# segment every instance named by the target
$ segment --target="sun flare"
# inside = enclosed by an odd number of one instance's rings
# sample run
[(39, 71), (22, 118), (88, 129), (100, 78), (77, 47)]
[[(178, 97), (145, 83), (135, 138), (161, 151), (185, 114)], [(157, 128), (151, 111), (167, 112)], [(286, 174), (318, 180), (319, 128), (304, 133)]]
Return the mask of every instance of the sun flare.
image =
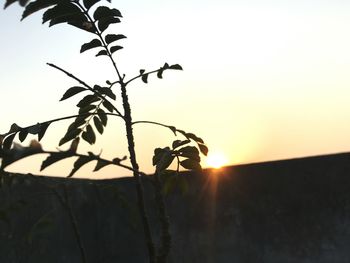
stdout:
[(214, 153), (209, 153), (207, 158), (206, 161), (208, 167), (210, 167), (218, 169), (227, 164), (228, 162), (228, 161), (225, 155), (220, 152), (212, 152)]

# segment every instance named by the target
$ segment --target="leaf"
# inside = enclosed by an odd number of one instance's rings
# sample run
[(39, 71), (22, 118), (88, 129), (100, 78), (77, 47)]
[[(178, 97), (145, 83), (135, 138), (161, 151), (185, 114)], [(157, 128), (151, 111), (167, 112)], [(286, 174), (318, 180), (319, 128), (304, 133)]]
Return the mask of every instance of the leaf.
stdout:
[(86, 9), (89, 10), (92, 6), (100, 1), (101, 0), (83, 0), (83, 3)]
[(204, 141), (200, 138), (195, 135), (196, 134), (190, 133), (185, 133), (184, 135), (189, 139), (191, 139), (198, 143), (202, 143), (203, 145)]
[(97, 39), (93, 39), (93, 40), (89, 42), (82, 45), (80, 51), (80, 53), (82, 53), (87, 50), (98, 47), (101, 47), (102, 45), (101, 41)]
[(207, 156), (208, 152), (208, 147), (206, 145), (199, 143), (198, 142), (198, 146), (200, 150), (203, 155)]
[(105, 36), (105, 40), (107, 44), (109, 44), (115, 41), (119, 41), (118, 40), (126, 38), (126, 36), (121, 34), (115, 35), (117, 34), (109, 34)]
[(114, 107), (109, 101), (105, 100), (104, 100), (102, 104), (108, 111), (113, 112), (114, 111)]
[(75, 86), (70, 88), (64, 93), (64, 94), (60, 100), (61, 101), (62, 101), (71, 97), (81, 92), (86, 90), (87, 89), (79, 86)]
[(72, 140), (76, 138), (82, 131), (81, 129), (74, 129), (72, 130), (67, 132), (65, 136), (60, 140), (59, 145), (60, 146), (66, 143), (67, 142)]
[(8, 135), (3, 141), (3, 149), (10, 149), (12, 145), (13, 141), (15, 137), (16, 133), (15, 133)]
[(98, 56), (104, 55), (108, 55), (107, 51), (106, 50), (102, 50), (100, 51), (96, 54), (96, 58)]
[(140, 69), (139, 73), (140, 71), (140, 75), (143, 75), (145, 71), (144, 69)]
[(162, 76), (164, 69), (160, 68), (162, 69), (159, 69), (157, 73), (157, 77), (160, 79), (162, 79)]
[(104, 129), (102, 124), (101, 123), (100, 119), (96, 116), (94, 116), (93, 120), (96, 128), (100, 134), (102, 134)]
[(101, 18), (98, 22), (98, 27), (102, 33), (103, 32), (110, 26), (108, 25), (118, 23), (120, 22), (120, 19), (115, 17), (107, 17), (105, 18)]
[(71, 2), (67, 1), (60, 1), (60, 3), (44, 12), (42, 20), (42, 23), (44, 23), (50, 20), (51, 20), (50, 25), (51, 26), (55, 24), (66, 22), (68, 22), (74, 18), (75, 18), (77, 14), (78, 16), (82, 14), (82, 12), (79, 7)]
[(90, 104), (100, 100), (100, 98), (94, 94), (90, 94), (86, 96), (81, 100), (79, 102), (76, 106), (80, 108), (83, 107), (90, 105)]
[(173, 132), (176, 137), (177, 134), (176, 133), (177, 129), (173, 126), (168, 126), (169, 129)]
[(40, 124), (38, 123), (36, 124), (31, 126), (27, 128), (28, 133), (32, 134), (34, 135), (39, 133), (40, 129)]
[(78, 137), (74, 139), (71, 144), (69, 150), (70, 151), (74, 153), (76, 153), (80, 140), (80, 138)]
[(103, 6), (99, 6), (95, 11), (93, 16), (95, 20), (99, 20), (103, 18), (110, 17), (122, 17), (122, 16), (119, 10), (115, 9), (110, 9), (109, 7)]
[(170, 66), (169, 65), (169, 69), (178, 70), (183, 70), (183, 69), (179, 64), (175, 64)]
[(55, 5), (60, 1), (58, 0), (36, 0), (38, 1), (33, 1), (28, 4), (25, 8), (24, 12), (23, 12), (21, 20), (34, 13), (41, 10), (42, 9)]
[(48, 122), (44, 123), (41, 123), (40, 126), (40, 131), (38, 133), (38, 140), (40, 141), (44, 136), (47, 130), (47, 129), (51, 123), (52, 122)]
[(74, 17), (69, 20), (68, 24), (76, 27), (80, 29), (88, 31), (88, 32), (96, 34), (97, 32), (97, 30), (94, 24), (94, 23), (91, 22), (83, 15), (78, 16), (80, 17), (76, 16)]
[(42, 171), (48, 167), (49, 166), (59, 161), (67, 158), (72, 157), (71, 153), (67, 152), (59, 152), (55, 153), (51, 153), (42, 163), (41, 168), (40, 166), (40, 171)]
[(24, 129), (20, 131), (19, 134), (19, 140), (22, 142), (25, 140), (28, 134), (28, 131)]
[(104, 127), (105, 126), (107, 125), (107, 116), (105, 112), (101, 109), (100, 110), (99, 108), (97, 113)]
[(101, 87), (97, 85), (95, 85), (94, 88), (96, 90), (102, 94), (103, 95), (105, 95), (109, 97), (114, 100), (116, 99), (116, 95), (113, 92), (111, 88), (107, 87)]
[(94, 132), (90, 124), (86, 127), (86, 131), (82, 133), (82, 138), (90, 144), (92, 145), (93, 144), (96, 142), (96, 137)]
[(82, 108), (80, 108), (79, 113), (80, 114), (88, 113), (89, 112), (94, 109), (96, 109), (96, 106), (94, 105), (88, 105)]
[(188, 143), (190, 143), (190, 140), (185, 140), (183, 141), (179, 140), (175, 140), (172, 144), (173, 149), (175, 149)]
[(117, 51), (123, 48), (122, 46), (114, 46), (110, 48), (110, 50), (111, 54), (112, 54)]
[(155, 153), (153, 159), (153, 165), (156, 165), (156, 168), (157, 172), (160, 172), (168, 168), (174, 160), (175, 156), (173, 156), (171, 151), (169, 147), (167, 147), (163, 149), (158, 148), (153, 152)]
[(180, 156), (189, 158), (190, 159), (195, 161), (200, 162), (200, 158), (198, 149), (196, 147), (192, 146), (187, 146), (180, 149), (179, 148)]
[(106, 166), (111, 164), (112, 163), (102, 160), (98, 160), (98, 161), (93, 171), (95, 172), (101, 169)]
[(87, 157), (83, 156), (85, 157), (79, 157), (75, 162), (73, 166), (73, 168), (67, 177), (71, 177), (84, 165), (89, 162), (93, 160), (92, 158)]
[(181, 160), (180, 165), (183, 167), (190, 170), (201, 170), (201, 166), (200, 163), (194, 160), (190, 159), (186, 159), (182, 161)]
[(148, 82), (148, 74), (144, 74), (144, 76), (143, 74), (141, 78), (143, 82), (147, 84)]
[(10, 129), (8, 133), (19, 132), (21, 129), (22, 128), (15, 123), (13, 123), (10, 128)]

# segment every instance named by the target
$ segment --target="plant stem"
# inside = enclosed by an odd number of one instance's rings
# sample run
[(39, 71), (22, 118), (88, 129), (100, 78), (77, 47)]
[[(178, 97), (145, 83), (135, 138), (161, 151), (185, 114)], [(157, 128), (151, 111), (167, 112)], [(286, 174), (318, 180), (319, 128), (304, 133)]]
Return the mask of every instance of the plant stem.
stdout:
[(136, 182), (136, 186), (138, 203), (139, 211), (141, 215), (144, 230), (145, 234), (146, 242), (148, 249), (150, 263), (156, 263), (155, 247), (152, 238), (151, 231), (148, 218), (146, 211), (144, 197), (144, 191), (139, 172), (138, 173), (139, 167), (136, 158), (134, 138), (133, 134), (131, 112), (130, 105), (129, 103), (125, 85), (122, 81), (121, 83), (121, 91), (123, 103), (124, 111), (124, 116), (128, 146), (130, 157), (131, 164), (133, 168), (133, 174)]
[(156, 198), (156, 202), (158, 206), (161, 225), (161, 241), (160, 246), (157, 257), (157, 263), (165, 263), (167, 262), (167, 258), (169, 254), (171, 246), (171, 240), (170, 227), (169, 218), (167, 214), (165, 204), (164, 197), (162, 193), (162, 188), (161, 183), (160, 176), (158, 172), (156, 172), (154, 176), (154, 182)]

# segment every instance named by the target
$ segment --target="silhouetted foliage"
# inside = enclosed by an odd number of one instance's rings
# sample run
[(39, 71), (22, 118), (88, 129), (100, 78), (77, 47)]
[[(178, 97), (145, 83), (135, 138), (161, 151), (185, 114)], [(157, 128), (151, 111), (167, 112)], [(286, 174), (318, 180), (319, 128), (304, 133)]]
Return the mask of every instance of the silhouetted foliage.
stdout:
[[(150, 262), (166, 262), (170, 248), (171, 238), (169, 230), (169, 223), (165, 209), (163, 193), (168, 192), (176, 185), (185, 191), (186, 185), (183, 177), (179, 175), (180, 167), (190, 170), (196, 170), (201, 169), (200, 160), (200, 153), (207, 155), (208, 149), (203, 140), (192, 133), (188, 133), (173, 126), (151, 121), (132, 121), (131, 111), (126, 89), (129, 83), (141, 79), (144, 83), (148, 83), (149, 76), (154, 74), (161, 79), (165, 70), (183, 70), (179, 64), (170, 65), (166, 63), (156, 70), (147, 71), (143, 69), (139, 70), (139, 74), (127, 80), (125, 75), (121, 74), (114, 57), (123, 47), (119, 44), (120, 40), (125, 39), (126, 35), (106, 33), (110, 25), (121, 22), (122, 13), (117, 9), (102, 5), (96, 6), (101, 0), (6, 0), (5, 8), (16, 2), (25, 8), (21, 20), (43, 9), (42, 23), (47, 23), (51, 26), (64, 23), (92, 34), (94, 38), (80, 47), (80, 54), (87, 51), (94, 52), (96, 57), (103, 56), (109, 57), (116, 74), (116, 80), (112, 82), (107, 80), (104, 85), (88, 84), (71, 73), (54, 64), (48, 63), (48, 66), (55, 68), (76, 81), (79, 85), (68, 88), (59, 101), (61, 101), (85, 94), (77, 104), (77, 114), (47, 121), (26, 127), (21, 127), (14, 123), (8, 132), (0, 135), (0, 156), (2, 160), (1, 167), (2, 171), (9, 165), (28, 156), (39, 154), (49, 154), (40, 167), (41, 171), (65, 158), (78, 157), (67, 177), (71, 177), (83, 166), (92, 161), (97, 161), (93, 172), (97, 171), (108, 165), (116, 165), (132, 171), (135, 179), (138, 198), (138, 205), (143, 224)], [(162, 226), (160, 248), (156, 249), (153, 240), (144, 203), (143, 188), (140, 176), (146, 176), (139, 168), (136, 157), (133, 131), (132, 127), (140, 123), (157, 125), (170, 129), (175, 136), (179, 135), (184, 138), (173, 141), (172, 147), (157, 148), (154, 150), (153, 163), (155, 167), (155, 175), (151, 177), (154, 182), (157, 203)], [(92, 145), (96, 143), (97, 135), (104, 132), (110, 116), (118, 117), (124, 122), (126, 131), (131, 166), (123, 163), (128, 157), (117, 158), (107, 160), (94, 153), (78, 154), (77, 150), (81, 139)], [(68, 119), (73, 119), (66, 132), (59, 141), (58, 146), (70, 143), (69, 150), (45, 151), (39, 142), (44, 136), (49, 126), (53, 123)], [(32, 140), (29, 146), (25, 147), (13, 142), (16, 137), (23, 143), (29, 134), (37, 136), (37, 140)], [(116, 104), (115, 86), (119, 86), (122, 99), (121, 105)], [(176, 170), (168, 169), (174, 161), (178, 164)], [(118, 109), (123, 107), (123, 111)]]

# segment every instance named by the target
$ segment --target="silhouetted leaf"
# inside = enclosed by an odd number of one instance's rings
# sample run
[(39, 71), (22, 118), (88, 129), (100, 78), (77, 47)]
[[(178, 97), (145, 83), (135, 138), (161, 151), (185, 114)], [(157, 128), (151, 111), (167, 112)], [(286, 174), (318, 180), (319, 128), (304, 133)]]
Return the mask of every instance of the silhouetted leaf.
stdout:
[(81, 129), (74, 129), (72, 130), (67, 132), (64, 137), (60, 140), (59, 145), (60, 146), (66, 143), (67, 142), (72, 140), (76, 138), (82, 131)]
[(95, 11), (93, 16), (95, 20), (99, 20), (103, 18), (112, 17), (122, 17), (122, 16), (119, 10), (115, 9), (110, 9), (109, 7), (103, 6), (99, 6)]
[(79, 102), (77, 105), (77, 107), (82, 108), (80, 107), (85, 107), (95, 102), (100, 100), (100, 98), (94, 94), (90, 94), (86, 96), (81, 100)]
[(160, 69), (157, 73), (157, 77), (161, 79), (162, 79), (162, 75), (164, 70), (162, 69)]
[(80, 138), (78, 137), (74, 139), (71, 144), (69, 150), (70, 151), (74, 153), (76, 153), (80, 140)]
[(17, 133), (15, 133), (8, 135), (3, 141), (3, 149), (10, 149), (11, 147), (16, 134)]
[(100, 1), (101, 0), (83, 0), (83, 3), (86, 9), (89, 10), (92, 6)]
[(92, 125), (88, 125), (86, 128), (86, 132), (85, 130), (82, 134), (82, 138), (90, 144), (92, 145), (93, 144), (96, 142), (96, 137), (94, 132), (91, 126)]
[(71, 123), (67, 130), (67, 133), (77, 129), (82, 125), (85, 124), (86, 120), (85, 122), (85, 118), (81, 117), (77, 117), (74, 121), (75, 122)]
[(94, 116), (93, 120), (96, 128), (100, 134), (102, 134), (104, 129), (102, 124), (100, 120), (97, 116)]
[(114, 46), (110, 48), (110, 50), (111, 54), (112, 54), (117, 51), (123, 48), (122, 46)]
[(148, 74), (143, 74), (141, 78), (144, 83), (148, 83)]
[(108, 25), (118, 23), (120, 22), (120, 19), (116, 17), (107, 17), (105, 18), (101, 18), (98, 22), (98, 27), (102, 33), (103, 32), (110, 26)]
[(79, 113), (80, 114), (88, 113), (89, 112), (94, 109), (96, 109), (96, 106), (94, 105), (88, 105), (82, 108), (80, 108)]
[(24, 129), (20, 131), (19, 134), (19, 140), (22, 142), (25, 140), (28, 134), (28, 131)]
[(8, 133), (19, 132), (21, 129), (22, 128), (15, 123), (13, 123), (10, 128), (10, 129)]
[(51, 20), (50, 25), (51, 26), (55, 24), (72, 21), (72, 20), (77, 19), (81, 19), (81, 16), (82, 12), (79, 7), (71, 2), (65, 1), (60, 1), (60, 3), (55, 6), (54, 7), (49, 9), (43, 14), (43, 18), (42, 23), (44, 23), (50, 20)]
[(79, 16), (77, 15), (69, 19), (68, 24), (76, 27), (80, 29), (82, 29), (91, 33), (97, 33), (96, 27), (95, 27), (94, 23), (90, 22), (84, 15), (80, 14)]
[(157, 172), (163, 171), (163, 170), (167, 169), (172, 162), (175, 157), (176, 156), (173, 156), (171, 151), (169, 147), (167, 147), (163, 149), (157, 148), (155, 149), (153, 159), (153, 165), (157, 166), (156, 167)]
[(79, 157), (75, 162), (73, 166), (73, 168), (67, 177), (71, 177), (84, 165), (93, 160), (92, 158), (87, 157), (83, 156), (85, 157)]
[(114, 34), (109, 34), (105, 36), (105, 40), (107, 44), (109, 44), (115, 41), (126, 38), (127, 37), (121, 34), (116, 35)]
[(200, 158), (198, 149), (196, 147), (192, 146), (187, 146), (177, 150), (179, 151), (181, 156), (184, 157), (186, 157), (190, 159), (195, 161), (200, 162)]
[(93, 171), (95, 172), (101, 169), (106, 166), (111, 164), (112, 163), (102, 160), (98, 160), (98, 161)]
[(101, 109), (98, 109), (98, 112), (97, 112), (100, 119), (104, 127), (105, 126), (107, 125), (107, 116), (105, 112)]
[(51, 123), (52, 122), (46, 122), (48, 123), (44, 123), (40, 124), (40, 131), (38, 133), (38, 140), (40, 141), (44, 136), (47, 130), (47, 129)]
[(102, 45), (101, 41), (97, 39), (94, 39), (88, 43), (83, 44), (81, 47), (80, 53), (81, 53), (87, 50), (98, 47), (102, 46)]
[(71, 97), (81, 92), (86, 90), (86, 88), (78, 86), (74, 86), (74, 87), (69, 88), (64, 94), (60, 100), (61, 101), (62, 101)]
[(113, 106), (109, 101), (105, 100), (104, 100), (102, 104), (108, 111), (113, 112), (114, 111), (114, 107)]
[(144, 69), (140, 69), (139, 73), (140, 71), (140, 75), (143, 75), (145, 71)]
[(206, 145), (199, 143), (198, 142), (198, 146), (200, 150), (203, 155), (207, 156), (208, 152), (208, 147)]
[(169, 69), (178, 70), (183, 70), (183, 69), (179, 64), (175, 64), (170, 66), (169, 65)]
[(61, 0), (37, 0), (31, 2), (26, 6), (21, 19), (22, 20), (28, 16), (40, 10), (51, 6), (56, 4)]
[(190, 133), (185, 133), (185, 136), (188, 138), (193, 140), (198, 143), (202, 143), (203, 145), (204, 141), (200, 138), (195, 135), (196, 134)]
[(96, 90), (103, 95), (105, 95), (109, 97), (114, 100), (116, 99), (116, 95), (113, 92), (111, 88), (107, 87), (101, 87), (97, 85), (95, 85), (94, 88)]
[(55, 153), (51, 153), (42, 163), (40, 170), (41, 171), (48, 167), (49, 166), (61, 160), (68, 158), (72, 156), (70, 153), (66, 152), (59, 152)]
[(201, 166), (200, 163), (194, 160), (190, 159), (186, 159), (182, 161), (181, 160), (180, 165), (183, 167), (190, 170), (201, 170)]
[(104, 55), (108, 55), (107, 51), (106, 50), (102, 50), (100, 51), (96, 54), (96, 58), (98, 56)]
[(176, 137), (177, 134), (176, 133), (177, 129), (173, 126), (168, 126), (169, 129), (173, 132)]
[(175, 149), (186, 144), (190, 143), (190, 140), (185, 140), (183, 141), (179, 140), (175, 140), (172, 144), (173, 149)]

